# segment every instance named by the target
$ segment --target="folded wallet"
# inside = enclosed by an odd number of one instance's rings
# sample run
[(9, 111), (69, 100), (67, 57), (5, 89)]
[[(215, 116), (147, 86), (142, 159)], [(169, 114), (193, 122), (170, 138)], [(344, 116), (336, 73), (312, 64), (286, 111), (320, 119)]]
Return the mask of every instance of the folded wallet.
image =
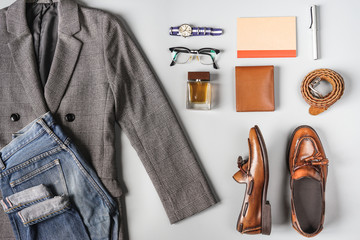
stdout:
[(236, 112), (262, 111), (275, 111), (274, 98), (274, 66), (235, 66), (236, 90)]

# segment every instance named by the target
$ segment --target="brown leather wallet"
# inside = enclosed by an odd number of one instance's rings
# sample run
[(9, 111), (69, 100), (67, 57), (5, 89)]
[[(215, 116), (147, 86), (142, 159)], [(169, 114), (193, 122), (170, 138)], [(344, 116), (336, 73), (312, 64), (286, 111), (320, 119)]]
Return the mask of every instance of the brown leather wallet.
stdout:
[(275, 111), (274, 96), (274, 66), (235, 66), (236, 88), (236, 112), (262, 111)]

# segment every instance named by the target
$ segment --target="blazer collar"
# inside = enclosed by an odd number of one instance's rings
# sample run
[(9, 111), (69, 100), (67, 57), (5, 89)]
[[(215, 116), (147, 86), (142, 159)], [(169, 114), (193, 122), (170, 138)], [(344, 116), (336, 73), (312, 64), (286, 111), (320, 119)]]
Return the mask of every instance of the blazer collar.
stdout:
[[(49, 76), (44, 88), (39, 78), (37, 62), (33, 46), (33, 39), (26, 20), (26, 0), (18, 0), (8, 8), (7, 23), (7, 30), (16, 36), (7, 44), (10, 49), (16, 70), (28, 96), (32, 106), (36, 114), (40, 115), (50, 110), (52, 113), (56, 113), (63, 97), (74, 69), (83, 43), (72, 35), (80, 31), (80, 27), (78, 11), (78, 6), (76, 2), (72, 0), (58, 0), (59, 4), (59, 15), (58, 38), (53, 60), (50, 70)], [(39, 0), (39, 2), (45, 2), (50, 0)]]

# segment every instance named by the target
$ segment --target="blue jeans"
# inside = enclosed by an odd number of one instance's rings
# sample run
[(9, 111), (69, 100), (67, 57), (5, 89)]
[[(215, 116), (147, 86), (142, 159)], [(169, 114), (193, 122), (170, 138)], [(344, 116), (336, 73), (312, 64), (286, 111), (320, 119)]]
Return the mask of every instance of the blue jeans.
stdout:
[(3, 198), (0, 202), (4, 210), (9, 216), (15, 235), (17, 239), (64, 239), (68, 240), (105, 239), (117, 239), (118, 233), (118, 212), (116, 203), (105, 189), (94, 171), (80, 154), (70, 139), (65, 135), (60, 126), (55, 123), (52, 115), (48, 112), (34, 121), (18, 132), (13, 135), (13, 140), (0, 151), (0, 186)]

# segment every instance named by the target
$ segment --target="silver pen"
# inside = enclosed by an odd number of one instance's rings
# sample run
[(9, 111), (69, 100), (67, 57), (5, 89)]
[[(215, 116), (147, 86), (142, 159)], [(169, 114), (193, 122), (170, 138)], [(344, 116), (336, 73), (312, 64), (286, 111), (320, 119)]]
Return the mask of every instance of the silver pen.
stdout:
[(312, 5), (310, 8), (311, 16), (311, 22), (310, 29), (312, 29), (313, 35), (312, 39), (313, 41), (313, 58), (314, 60), (318, 59), (318, 32), (317, 34), (318, 30), (317, 11), (317, 7), (316, 5)]

